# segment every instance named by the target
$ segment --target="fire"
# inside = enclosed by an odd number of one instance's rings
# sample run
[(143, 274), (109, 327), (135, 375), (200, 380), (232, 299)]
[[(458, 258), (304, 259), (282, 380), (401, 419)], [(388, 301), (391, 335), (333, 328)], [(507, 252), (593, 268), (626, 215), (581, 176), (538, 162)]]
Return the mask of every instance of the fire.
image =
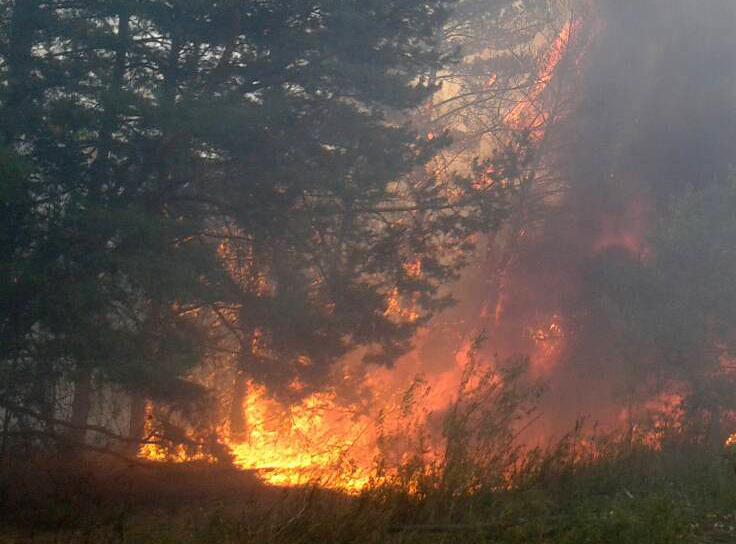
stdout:
[(245, 418), (248, 426), (246, 440), (229, 443), (236, 465), (243, 469), (255, 471), (267, 483), (280, 486), (290, 486), (316, 483), (348, 490), (360, 489), (367, 483), (369, 467), (364, 464), (371, 459), (360, 458), (364, 466), (360, 467), (355, 457), (360, 455), (365, 447), (364, 440), (370, 424), (367, 417), (358, 418), (353, 414), (337, 405), (334, 393), (319, 393), (310, 396), (295, 406), (287, 406), (269, 397), (266, 389), (251, 382), (248, 386), (248, 393), (244, 408)]
[(422, 261), (418, 259), (404, 265), (404, 269), (406, 274), (408, 278), (413, 279), (417, 279), (421, 278), (422, 274)]
[[(297, 405), (287, 406), (270, 397), (265, 387), (249, 382), (244, 412), (248, 427), (245, 439), (230, 440), (226, 438), (222, 440), (229, 449), (235, 465), (241, 469), (255, 472), (262, 481), (274, 486), (318, 485), (350, 492), (360, 490), (368, 483), (373, 455), (371, 430), (376, 427), (367, 415), (359, 417), (336, 402), (334, 393), (319, 393), (310, 396)], [(183, 463), (195, 461), (213, 461), (205, 456), (193, 456), (180, 445), (172, 450), (152, 441), (141, 446), (138, 453), (139, 458), (154, 462)], [(155, 435), (153, 409), (149, 403), (147, 410), (146, 432), (150, 436)]]
[(505, 117), (505, 124), (512, 128), (529, 130), (534, 140), (542, 140), (548, 120), (548, 113), (540, 103), (543, 95), (553, 80), (560, 64), (569, 50), (577, 31), (581, 25), (580, 20), (573, 20), (564, 26), (544, 57), (540, 71), (534, 83), (524, 96), (511, 110)]
[(174, 448), (166, 447), (157, 440), (158, 435), (156, 427), (156, 420), (154, 412), (154, 405), (150, 402), (146, 403), (144, 431), (145, 437), (144, 442), (138, 450), (138, 457), (145, 460), (154, 462), (185, 463), (196, 461), (205, 462), (212, 462), (213, 460), (211, 456), (205, 453), (193, 453), (189, 451), (182, 445), (178, 445)]
[(619, 416), (619, 421), (622, 426), (628, 426), (632, 440), (652, 450), (659, 451), (667, 438), (682, 432), (685, 414), (683, 405), (685, 397), (682, 391), (668, 391), (659, 394), (640, 405), (622, 410)]
[[(311, 395), (296, 404), (287, 405), (273, 398), (265, 387), (249, 382), (247, 398), (243, 409), (247, 427), (245, 439), (227, 441), (237, 467), (255, 472), (266, 483), (277, 486), (318, 485), (354, 493), (362, 489), (375, 477), (379, 456), (384, 470), (396, 469), (417, 453), (412, 447), (414, 436), (424, 433), (427, 420), (432, 414), (443, 414), (456, 399), (468, 361), (467, 344), (440, 369), (428, 376), (421, 375), (428, 362), (415, 352), (405, 356), (392, 368), (371, 366), (365, 374), (357, 378), (360, 385), (369, 391), (371, 400), (367, 408), (342, 399), (334, 388)], [(436, 436), (430, 448), (421, 452), (426, 459), (436, 459), (442, 450), (440, 437)], [(345, 380), (352, 383), (355, 379), (348, 364), (343, 371)], [(419, 342), (427, 341), (432, 336), (425, 330), (420, 335)]]
[(565, 333), (561, 316), (557, 314), (554, 314), (548, 326), (530, 330), (529, 332), (531, 337), (534, 342), (534, 350), (531, 356), (532, 367), (535, 373), (547, 375), (553, 371), (562, 356), (565, 346)]

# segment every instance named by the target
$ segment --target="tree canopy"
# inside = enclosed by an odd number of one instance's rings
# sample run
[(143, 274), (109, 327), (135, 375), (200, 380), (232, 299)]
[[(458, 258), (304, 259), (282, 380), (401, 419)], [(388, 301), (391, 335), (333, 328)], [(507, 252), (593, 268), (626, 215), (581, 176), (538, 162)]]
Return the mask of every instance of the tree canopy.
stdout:
[[(4, 5), (0, 27), (0, 111), (3, 307), (0, 323), (4, 380), (0, 395), (10, 426), (41, 419), (52, 436), (70, 426), (77, 436), (88, 420), (94, 383), (111, 383), (139, 398), (167, 401), (181, 411), (204, 395), (185, 377), (204, 358), (228, 353), (238, 368), (235, 391), (246, 375), (291, 395), (305, 394), (325, 381), (332, 361), (358, 347), (366, 348), (366, 361), (388, 364), (409, 348), (414, 330), (450, 301), (440, 286), (457, 275), (473, 245), (472, 233), (493, 229), (504, 216), (506, 180), (520, 175), (517, 158), (504, 154), (491, 177), (476, 183), (485, 166), (478, 164), (472, 177), (439, 177), (426, 164), (448, 139), (417, 136), (406, 115), (436, 91), (436, 73), (454, 59), (440, 39), (453, 4), (451, 0), (277, 0), (204, 2), (188, 0), (89, 0), (74, 2), (19, 0)], [(140, 433), (141, 404), (131, 417), (131, 433)]]

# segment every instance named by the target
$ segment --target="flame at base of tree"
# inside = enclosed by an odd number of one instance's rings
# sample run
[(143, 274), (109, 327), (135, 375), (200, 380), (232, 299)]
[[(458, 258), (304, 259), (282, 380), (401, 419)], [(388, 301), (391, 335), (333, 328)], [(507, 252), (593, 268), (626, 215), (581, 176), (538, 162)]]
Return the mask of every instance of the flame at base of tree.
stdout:
[[(418, 475), (439, 484), (457, 463), (496, 479), (494, 485), (510, 485), (515, 466), (522, 466), (529, 455), (546, 448), (554, 449), (558, 439), (568, 449), (571, 462), (585, 463), (606, 457), (606, 445), (626, 443), (652, 451), (659, 451), (667, 440), (687, 439), (682, 393), (665, 393), (619, 412), (617, 420), (598, 428), (594, 425), (588, 434), (579, 427), (561, 439), (536, 429), (534, 424), (539, 416), (535, 404), (541, 393), (531, 376), (542, 371), (531, 362), (497, 368), (495, 364), (478, 362), (474, 355), (475, 346), (469, 343), (445, 371), (425, 379), (417, 377), (408, 383), (388, 379), (392, 371), (375, 369), (364, 378), (365, 385), (373, 388), (376, 397), (391, 390), (384, 398), (388, 404), (372, 413), (362, 412), (334, 392), (316, 393), (295, 404), (287, 405), (274, 399), (263, 386), (250, 382), (243, 410), (248, 429), (241, 438), (222, 436), (221, 441), (230, 451), (234, 465), (243, 470), (252, 471), (266, 484), (279, 487), (316, 486), (354, 493), (382, 482), (399, 482), (408, 490), (419, 487)], [(172, 451), (155, 444), (146, 444), (139, 450), (140, 457), (153, 462), (174, 462), (213, 461), (205, 456), (189, 453), (181, 446)], [(404, 374), (416, 368), (417, 360), (409, 358), (395, 373)], [(555, 320), (545, 332), (556, 342), (561, 326)], [(153, 431), (153, 417), (148, 418), (147, 431)], [(735, 435), (728, 439), (727, 446), (736, 446)]]
[(253, 470), (266, 482), (273, 485), (303, 485), (317, 483), (321, 485), (349, 490), (359, 489), (367, 483), (369, 467), (360, 464), (355, 458), (365, 451), (369, 424), (366, 417), (359, 417), (336, 405), (333, 393), (316, 393), (296, 405), (286, 406), (270, 398), (266, 389), (251, 382), (248, 386), (249, 391), (245, 403), (244, 412), (247, 429), (245, 439), (232, 439), (228, 442), (236, 465), (242, 469)]

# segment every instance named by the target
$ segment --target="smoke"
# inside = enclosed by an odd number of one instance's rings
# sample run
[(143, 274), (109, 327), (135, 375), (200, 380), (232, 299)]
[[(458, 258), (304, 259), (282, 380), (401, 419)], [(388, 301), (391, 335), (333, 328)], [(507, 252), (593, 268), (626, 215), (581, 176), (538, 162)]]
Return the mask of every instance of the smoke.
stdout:
[[(732, 148), (736, 138), (736, 32), (736, 7), (731, 1), (715, 0), (705, 4), (684, 0), (600, 0), (568, 25), (569, 43), (555, 55), (555, 75), (543, 71), (544, 89), (533, 93), (545, 122), (543, 132), (535, 115), (531, 142), (538, 148), (535, 179), (518, 199), (516, 213), (499, 235), (485, 244), (484, 253), (451, 289), (460, 303), (434, 319), (415, 339), (416, 349), (389, 368), (363, 364), (360, 352), (348, 357), (333, 368), (330, 393), (314, 396), (286, 411), (280, 404), (267, 411), (257, 396), (251, 395), (251, 441), (235, 449), (239, 464), (251, 468), (280, 464), (290, 469), (312, 466), (314, 448), (333, 443), (340, 459), (350, 454), (360, 463), (370, 464), (386, 413), (406, 402), (406, 390), (419, 388), (430, 434), (442, 435), (441, 419), (456, 398), (467, 361), (466, 350), (481, 330), (487, 334), (482, 360), (498, 365), (528, 357), (531, 376), (549, 385), (540, 410), (543, 419), (528, 429), (524, 440), (552, 438), (570, 430), (581, 416), (608, 426), (628, 424), (636, 410), (677, 410), (684, 391), (656, 360), (661, 354), (655, 342), (632, 337), (627, 316), (616, 315), (617, 298), (628, 298), (650, 311), (649, 320), (672, 336), (687, 322), (674, 326), (657, 313), (667, 288), (654, 270), (659, 258), (654, 236), (675, 202), (693, 190), (705, 191), (728, 176), (732, 166)], [(282, 412), (289, 422), (277, 426), (267, 414)], [(516, 123), (527, 115), (522, 105), (514, 117)], [(327, 455), (316, 464), (331, 464), (334, 456)], [(296, 436), (312, 439), (302, 446)], [(349, 404), (350, 410), (334, 411)]]
[[(540, 150), (537, 178), (508, 227), (485, 247), (485, 253), (452, 289), (460, 304), (439, 316), (415, 340), (416, 349), (391, 368), (363, 367), (355, 355), (336, 369), (334, 382), (341, 399), (360, 403), (367, 412), (395, 403), (416, 376), (421, 376), (431, 391), (425, 401), (429, 410), (441, 415), (451, 402), (461, 379), (465, 349), (482, 330), (488, 335), (482, 358), (496, 364), (528, 357), (532, 378), (547, 381), (548, 389), (541, 411), (545, 417), (531, 435), (546, 438), (568, 431), (581, 416), (608, 426), (623, 423), (636, 403), (644, 409), (656, 403), (664, 378), (652, 369), (655, 355), (645, 343), (634, 343), (612, 312), (612, 285), (627, 273), (650, 266), (657, 258), (651, 245), (654, 230), (674, 200), (693, 188), (705, 188), (726, 176), (732, 167), (731, 150), (736, 137), (736, 64), (731, 60), (736, 49), (736, 8), (731, 1), (718, 0), (697, 6), (687, 0), (599, 1), (566, 24), (573, 35), (545, 91), (536, 98), (551, 110)], [(646, 289), (639, 286), (633, 297), (647, 297)]]
[[(728, 176), (733, 164), (733, 145), (736, 140), (736, 63), (732, 60), (736, 44), (736, 4), (726, 1), (693, 2), (685, 0), (659, 0), (639, 1), (601, 0), (595, 7), (595, 37), (579, 63), (580, 77), (565, 90), (574, 96), (574, 107), (564, 120), (549, 128), (546, 138), (555, 143), (544, 160), (562, 188), (561, 196), (546, 200), (537, 225), (524, 228), (509, 251), (508, 243), (498, 244), (487, 274), (495, 274), (504, 258), (511, 263), (502, 268), (503, 279), (488, 291), (488, 307), (497, 307), (484, 321), (493, 332), (492, 349), (506, 356), (518, 350), (532, 356), (533, 368), (549, 380), (550, 390), (545, 411), (559, 431), (582, 415), (613, 424), (626, 405), (649, 384), (650, 375), (640, 371), (651, 354), (630, 343), (611, 313), (610, 279), (635, 267), (646, 267), (657, 258), (650, 245), (653, 231), (674, 200), (693, 189), (702, 190)], [(514, 253), (511, 259), (502, 256), (504, 251)]]

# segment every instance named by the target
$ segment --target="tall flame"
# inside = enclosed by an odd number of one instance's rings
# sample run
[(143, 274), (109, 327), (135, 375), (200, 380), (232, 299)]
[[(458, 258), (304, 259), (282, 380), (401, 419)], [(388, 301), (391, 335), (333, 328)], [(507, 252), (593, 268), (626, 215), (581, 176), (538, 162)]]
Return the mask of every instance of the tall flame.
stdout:
[(572, 20), (564, 26), (544, 56), (541, 68), (534, 82), (524, 95), (505, 117), (505, 124), (511, 128), (529, 130), (534, 140), (541, 140), (544, 135), (549, 119), (549, 112), (544, 108), (542, 98), (553, 80), (561, 63), (570, 49), (576, 34), (581, 24), (579, 20)]

